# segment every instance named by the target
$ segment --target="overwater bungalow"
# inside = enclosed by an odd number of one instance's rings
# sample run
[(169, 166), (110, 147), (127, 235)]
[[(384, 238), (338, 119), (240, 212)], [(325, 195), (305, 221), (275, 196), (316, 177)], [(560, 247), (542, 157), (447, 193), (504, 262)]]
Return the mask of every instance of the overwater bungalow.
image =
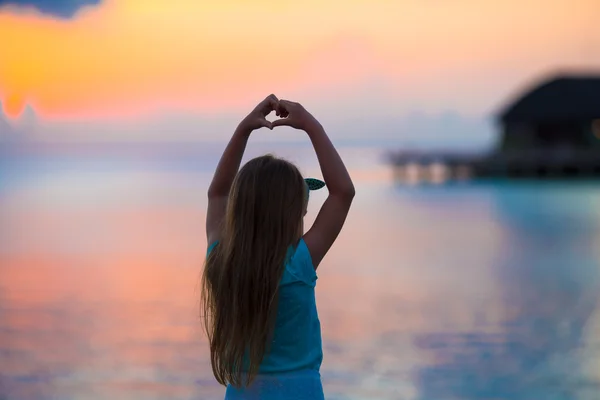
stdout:
[(401, 152), (391, 153), (396, 178), (413, 182), (439, 182), (461, 179), (502, 177), (506, 178), (551, 179), (600, 178), (600, 73), (596, 75), (573, 75), (557, 76), (526, 91), (501, 110), (496, 117), (500, 133), (500, 139), (496, 148), (488, 154), (462, 155), (427, 153)]

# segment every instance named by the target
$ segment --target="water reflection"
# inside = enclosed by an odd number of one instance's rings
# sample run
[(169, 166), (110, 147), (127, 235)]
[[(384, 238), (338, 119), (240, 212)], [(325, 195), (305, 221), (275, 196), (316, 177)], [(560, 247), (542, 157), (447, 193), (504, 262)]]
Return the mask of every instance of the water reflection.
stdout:
[[(161, 173), (132, 174), (125, 171), (101, 175), (103, 185), (80, 184), (98, 171), (68, 172), (48, 176), (41, 182), (24, 182), (16, 189), (3, 193), (0, 199), (0, 272), (0, 400), (58, 399), (157, 398), (218, 398), (223, 393), (206, 368), (208, 357), (196, 319), (194, 284), (198, 277), (203, 249), (203, 207), (196, 207), (197, 194), (189, 182)], [(124, 201), (115, 200), (115, 193), (124, 197)]]
[[(594, 327), (600, 252), (600, 188), (581, 186), (573, 188), (507, 185), (465, 185), (430, 188), (394, 189), (374, 170), (358, 175), (356, 204), (338, 241), (320, 268), (316, 295), (322, 322), (325, 355), (322, 372), (327, 399), (544, 399), (567, 394), (574, 399), (584, 399), (597, 386), (598, 327)], [(204, 192), (209, 174), (177, 167), (148, 169), (123, 165), (106, 170), (98, 165), (75, 168), (77, 161), (62, 171), (29, 168), (25, 174), (0, 187), (0, 400), (70, 399), (220, 399), (224, 391), (212, 378), (206, 345), (197, 316), (197, 282), (204, 253)], [(307, 223), (317, 215), (318, 207), (311, 203)], [(313, 199), (318, 204), (326, 194), (317, 192)]]
[(598, 194), (595, 188), (575, 187), (570, 190), (557, 186), (528, 186), (490, 187), (498, 221), (503, 225), (502, 243), (493, 260), (495, 281), (499, 287), (502, 310), (501, 319), (496, 326), (483, 322), (472, 331), (422, 333), (415, 335), (414, 344), (431, 358), (432, 362), (416, 371), (415, 378), (421, 399), (449, 398), (472, 399), (541, 399), (564, 398), (574, 399), (595, 398), (600, 385), (584, 368), (586, 357), (595, 357), (589, 351), (598, 339), (597, 334), (586, 338), (586, 327), (598, 303), (599, 283), (598, 279), (599, 265), (594, 249), (600, 234), (597, 211), (589, 200)]

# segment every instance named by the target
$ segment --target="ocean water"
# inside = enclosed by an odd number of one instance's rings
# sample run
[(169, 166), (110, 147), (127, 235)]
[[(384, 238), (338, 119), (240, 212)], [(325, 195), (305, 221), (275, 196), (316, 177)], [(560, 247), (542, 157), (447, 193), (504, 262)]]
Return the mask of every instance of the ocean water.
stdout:
[[(479, 182), (430, 186), (401, 186), (393, 183), (389, 169), (380, 164), (381, 148), (341, 148), (356, 183), (357, 195), (343, 232), (318, 270), (317, 299), (324, 341), (323, 383), (327, 399), (489, 399), (600, 399), (600, 183), (550, 183)], [(206, 246), (204, 227), (207, 186), (222, 147), (218, 145), (127, 152), (108, 150), (3, 153), (0, 163), (0, 400), (63, 399), (222, 399), (224, 391), (212, 378), (207, 345), (197, 316), (198, 282)], [(275, 152), (297, 162), (306, 175), (319, 177), (318, 167), (309, 147), (280, 145)], [(312, 221), (327, 193), (317, 192), (311, 198), (307, 224)], [(249, 157), (271, 149), (264, 144), (250, 147)]]

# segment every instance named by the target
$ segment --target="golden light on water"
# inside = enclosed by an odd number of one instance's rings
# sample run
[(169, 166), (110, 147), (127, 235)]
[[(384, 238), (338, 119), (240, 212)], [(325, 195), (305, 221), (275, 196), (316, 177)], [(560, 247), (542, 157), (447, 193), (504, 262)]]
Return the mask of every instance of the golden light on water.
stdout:
[(448, 167), (441, 163), (434, 163), (429, 166), (429, 177), (431, 182), (434, 183), (439, 184), (443, 183), (448, 180), (450, 176), (450, 172)]
[(395, 176), (397, 180), (403, 183), (411, 185), (422, 184), (442, 184), (450, 180), (454, 176), (460, 180), (468, 179), (470, 175), (469, 170), (465, 167), (459, 167), (454, 169), (447, 165), (440, 162), (436, 162), (424, 165), (412, 162), (402, 166), (395, 167)]
[(422, 170), (421, 166), (415, 163), (411, 163), (406, 166), (405, 169), (406, 182), (410, 184), (416, 184), (420, 182), (421, 180), (422, 174)]

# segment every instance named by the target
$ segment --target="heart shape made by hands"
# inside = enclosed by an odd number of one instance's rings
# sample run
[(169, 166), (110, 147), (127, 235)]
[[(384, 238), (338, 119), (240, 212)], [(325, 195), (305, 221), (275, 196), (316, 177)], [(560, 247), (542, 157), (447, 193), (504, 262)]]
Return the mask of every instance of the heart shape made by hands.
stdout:
[(255, 128), (262, 127), (266, 127), (273, 130), (273, 123), (278, 119), (266, 119), (274, 110), (276, 116), (280, 119), (284, 119), (288, 117), (289, 113), (276, 96), (272, 95), (263, 100), (251, 113), (252, 125)]

